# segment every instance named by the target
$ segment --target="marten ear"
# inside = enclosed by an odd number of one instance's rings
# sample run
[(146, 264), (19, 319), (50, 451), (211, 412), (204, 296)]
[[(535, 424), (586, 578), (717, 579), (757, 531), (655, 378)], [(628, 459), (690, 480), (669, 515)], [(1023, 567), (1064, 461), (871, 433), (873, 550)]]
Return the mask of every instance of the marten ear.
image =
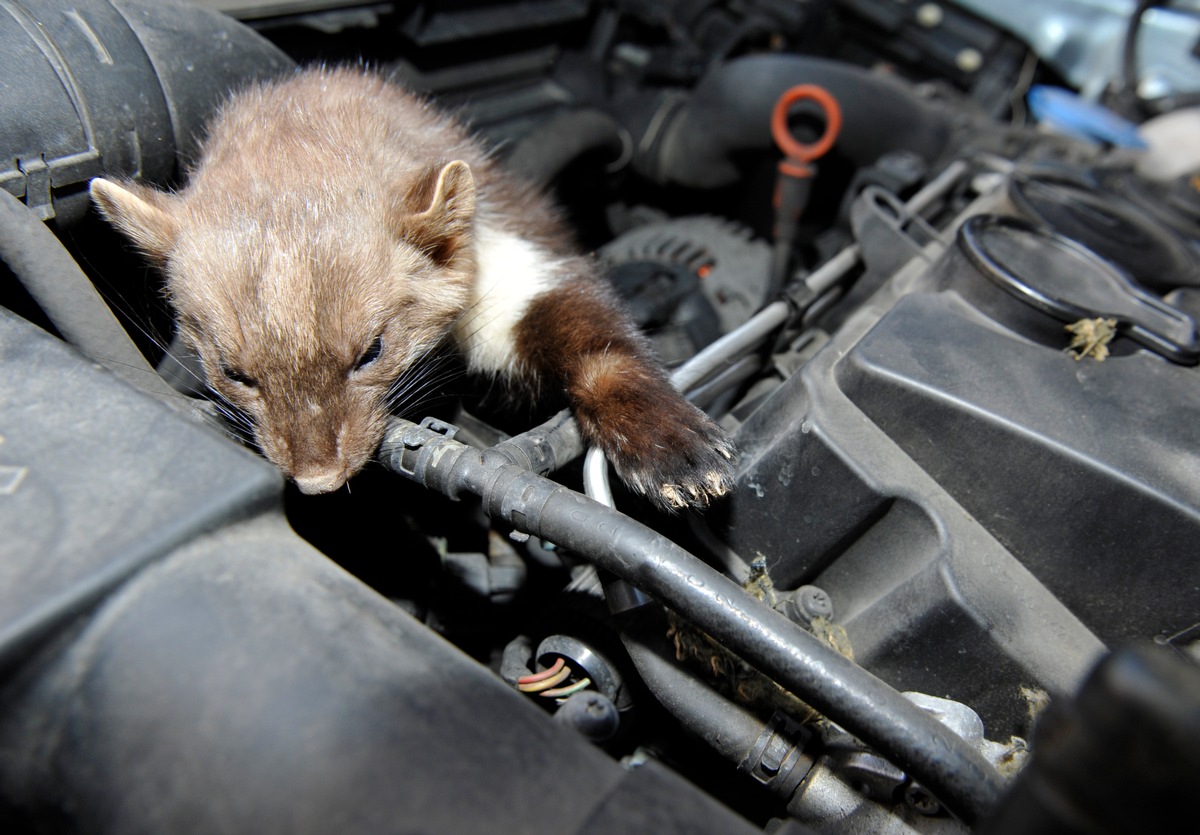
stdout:
[(179, 225), (171, 211), (173, 198), (169, 195), (146, 186), (134, 183), (120, 184), (101, 178), (91, 180), (90, 191), (92, 198), (106, 219), (112, 223), (146, 254), (160, 263), (164, 262), (176, 239)]
[[(440, 265), (447, 265), (468, 242), (475, 210), (475, 185), (473, 175), (467, 163), (456, 159), (438, 170), (432, 169), (411, 188), (404, 198), (404, 206), (407, 210), (399, 219), (397, 231), (400, 236), (421, 249)], [(415, 213), (409, 213), (415, 208), (419, 210)]]

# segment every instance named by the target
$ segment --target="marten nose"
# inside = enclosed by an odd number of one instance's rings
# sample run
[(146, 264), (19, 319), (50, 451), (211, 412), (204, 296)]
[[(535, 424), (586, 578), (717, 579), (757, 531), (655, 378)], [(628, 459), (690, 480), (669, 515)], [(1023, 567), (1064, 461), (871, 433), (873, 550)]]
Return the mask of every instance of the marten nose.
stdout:
[(311, 495), (331, 492), (340, 488), (348, 479), (352, 470), (345, 459), (341, 447), (341, 439), (344, 429), (343, 425), (334, 419), (323, 408), (316, 406), (310, 420), (296, 422), (287, 436), (286, 453), (287, 464), (284, 468), (302, 492)]
[(315, 473), (302, 475), (298, 474), (294, 476), (294, 481), (302, 493), (309, 495), (327, 493), (339, 489), (347, 480), (347, 474), (344, 467)]

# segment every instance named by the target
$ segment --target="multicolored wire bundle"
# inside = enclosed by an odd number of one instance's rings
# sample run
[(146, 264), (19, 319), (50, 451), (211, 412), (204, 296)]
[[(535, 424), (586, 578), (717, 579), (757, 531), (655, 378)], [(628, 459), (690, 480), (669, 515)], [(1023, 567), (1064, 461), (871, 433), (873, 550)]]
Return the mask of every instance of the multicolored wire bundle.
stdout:
[(560, 686), (572, 676), (573, 672), (562, 657), (559, 657), (552, 666), (543, 671), (518, 678), (516, 687), (522, 692), (563, 700), (573, 694), (587, 689), (591, 684), (590, 678), (585, 677), (565, 686)]

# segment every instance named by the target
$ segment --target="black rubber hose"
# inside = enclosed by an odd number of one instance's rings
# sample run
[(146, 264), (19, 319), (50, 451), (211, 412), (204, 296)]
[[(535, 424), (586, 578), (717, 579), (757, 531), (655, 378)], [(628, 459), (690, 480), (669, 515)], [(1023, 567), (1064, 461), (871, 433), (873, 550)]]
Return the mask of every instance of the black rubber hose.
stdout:
[(722, 756), (736, 765), (743, 762), (764, 731), (765, 723), (739, 705), (733, 704), (706, 683), (698, 680), (688, 668), (676, 663), (665, 646), (665, 625), (660, 617), (653, 622), (660, 628), (652, 632), (642, 624), (622, 623), (622, 639), (626, 650), (639, 675), (662, 705), (688, 728)]
[(714, 188), (733, 184), (743, 176), (735, 161), (738, 152), (767, 150), (773, 147), (770, 129), (770, 115), (782, 93), (796, 84), (811, 83), (824, 87), (838, 100), (844, 120), (834, 151), (859, 165), (871, 164), (887, 151), (910, 150), (930, 162), (943, 151), (951, 134), (948, 117), (916, 95), (910, 85), (848, 63), (798, 55), (746, 56), (725, 64), (703, 78), (683, 107), (668, 105), (636, 144), (635, 169), (655, 182), (699, 188)]
[(19, 200), (0, 188), (0, 258), (65, 339), (83, 353), (132, 385), (150, 394), (174, 397), (173, 393), (148, 363), (90, 281), (56, 236)]
[(380, 449), (381, 460), (397, 473), (455, 499), (463, 492), (481, 496), (485, 512), (525, 533), (547, 539), (621, 578), (659, 600), (921, 782), (968, 825), (982, 819), (995, 804), (1003, 788), (999, 775), (977, 750), (882, 681), (744, 591), (738, 585), (657, 532), (578, 493), (509, 463), (505, 457), (477, 451), (409, 421), (394, 420)]
[(498, 444), (492, 448), (493, 454), (503, 454), (509, 462), (540, 475), (546, 475), (564, 466), (583, 452), (583, 441), (576, 421), (569, 409), (563, 409), (545, 422), (535, 427)]
[(789, 803), (813, 768), (815, 757), (808, 745), (813, 734), (796, 720), (777, 713), (766, 723), (745, 707), (727, 698), (675, 659), (674, 649), (668, 641), (660, 607), (644, 607), (631, 617), (625, 617), (620, 624), (622, 641), (638, 674), (667, 711), (742, 772), (749, 775)]
[(610, 116), (597, 110), (583, 109), (562, 113), (543, 123), (517, 142), (505, 161), (506, 168), (529, 182), (545, 187), (552, 183), (567, 166), (584, 154), (593, 151), (604, 151), (614, 162), (620, 159), (630, 141), (619, 124)]

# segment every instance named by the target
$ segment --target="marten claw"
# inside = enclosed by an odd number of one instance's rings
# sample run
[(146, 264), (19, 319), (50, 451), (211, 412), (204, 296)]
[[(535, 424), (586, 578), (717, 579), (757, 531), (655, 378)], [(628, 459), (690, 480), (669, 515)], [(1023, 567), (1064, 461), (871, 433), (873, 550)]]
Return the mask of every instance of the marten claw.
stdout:
[(643, 494), (660, 509), (673, 513), (688, 508), (705, 509), (714, 500), (732, 491), (734, 483), (734, 448), (719, 428), (703, 417), (704, 423), (687, 429), (689, 437), (674, 437), (667, 443), (657, 445), (651, 455), (635, 456), (628, 454), (614, 456), (613, 464), (620, 476), (631, 489)]

